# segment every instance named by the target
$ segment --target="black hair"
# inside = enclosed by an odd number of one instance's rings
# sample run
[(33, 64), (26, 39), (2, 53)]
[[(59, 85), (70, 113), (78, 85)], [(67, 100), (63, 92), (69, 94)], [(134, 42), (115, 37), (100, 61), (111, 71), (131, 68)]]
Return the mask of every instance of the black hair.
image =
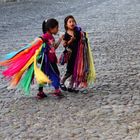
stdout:
[(75, 18), (71, 15), (67, 16), (64, 20), (64, 26), (65, 30), (68, 30), (67, 25), (67, 23), (69, 19), (73, 19), (75, 22), (76, 24), (76, 22)]
[(58, 26), (58, 21), (56, 19), (50, 18), (52, 19), (44, 20), (42, 24), (42, 29), (43, 33), (45, 33), (51, 29), (56, 28), (54, 27)]

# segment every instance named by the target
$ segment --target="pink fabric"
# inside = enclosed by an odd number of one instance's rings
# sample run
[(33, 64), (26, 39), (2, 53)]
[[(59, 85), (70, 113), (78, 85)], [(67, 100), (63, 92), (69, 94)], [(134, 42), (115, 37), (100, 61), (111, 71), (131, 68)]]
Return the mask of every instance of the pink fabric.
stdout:
[(10, 64), (8, 68), (4, 71), (3, 71), (2, 75), (3, 74), (4, 76), (11, 77), (21, 70), (30, 59), (35, 53), (38, 48), (39, 48), (41, 44), (40, 45), (40, 41), (39, 41), (33, 46), (35, 47), (33, 47), (27, 52), (23, 54), (17, 59)]
[(43, 39), (47, 42), (50, 47), (55, 41), (54, 37), (50, 34), (48, 33), (46, 33), (42, 35)]

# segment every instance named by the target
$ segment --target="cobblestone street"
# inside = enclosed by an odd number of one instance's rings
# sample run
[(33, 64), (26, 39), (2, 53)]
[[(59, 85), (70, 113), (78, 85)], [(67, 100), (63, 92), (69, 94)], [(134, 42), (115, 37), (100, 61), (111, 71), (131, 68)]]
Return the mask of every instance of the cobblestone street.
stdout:
[[(52, 17), (56, 18), (60, 23), (60, 31), (64, 33), (63, 24), (64, 17), (70, 14), (74, 15), (78, 23), (83, 29), (89, 33), (90, 40), (94, 56), (95, 66), (97, 74), (97, 80), (94, 87), (90, 88), (88, 94), (84, 94), (80, 93), (76, 94), (72, 93), (65, 93), (66, 97), (60, 100), (57, 100), (50, 96), (46, 99), (39, 101), (34, 98), (37, 92), (37, 85), (33, 85), (31, 96), (26, 96), (20, 91), (12, 89), (8, 89), (8, 83), (0, 74), (0, 140), (140, 140), (140, 0), (72, 0), (68, 1), (64, 0), (25, 0), (20, 2), (13, 2), (0, 4), (0, 56), (24, 46), (42, 33), (41, 26), (43, 20)], [(60, 72), (62, 72), (62, 68), (60, 66)], [(62, 51), (61, 47), (58, 51)]]

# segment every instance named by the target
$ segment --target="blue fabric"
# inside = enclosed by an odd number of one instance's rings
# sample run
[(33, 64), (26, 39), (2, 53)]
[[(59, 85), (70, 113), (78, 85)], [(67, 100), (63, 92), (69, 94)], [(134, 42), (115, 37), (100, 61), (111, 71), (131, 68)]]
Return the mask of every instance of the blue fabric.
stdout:
[(15, 51), (5, 55), (6, 56), (2, 57), (2, 61), (10, 59), (22, 51), (26, 49), (32, 45), (30, 44), (27, 45), (17, 51)]
[[(60, 80), (58, 72), (57, 73), (58, 69), (57, 71), (55, 67), (53, 67), (53, 66), (50, 62), (48, 58), (48, 55), (47, 54), (49, 50), (49, 47), (46, 43), (46, 47), (44, 49), (44, 59), (42, 67), (43, 72), (48, 76), (49, 76), (49, 78), (52, 82), (52, 86), (56, 89), (58, 89), (60, 85)], [(57, 66), (56, 63), (55, 65)]]

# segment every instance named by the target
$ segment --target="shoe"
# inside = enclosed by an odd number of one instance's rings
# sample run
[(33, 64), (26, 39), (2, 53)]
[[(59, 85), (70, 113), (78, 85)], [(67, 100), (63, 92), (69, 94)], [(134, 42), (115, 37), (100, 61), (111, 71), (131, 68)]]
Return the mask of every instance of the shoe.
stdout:
[(80, 90), (73, 89), (74, 94), (75, 93), (78, 93), (79, 91)]
[(67, 91), (70, 92), (78, 93), (80, 91), (72, 88), (68, 88)]
[(62, 83), (61, 82), (60, 87), (63, 91), (67, 91), (67, 90), (66, 86)]
[(88, 90), (86, 89), (81, 90), (79, 91), (84, 94), (88, 94)]
[(59, 99), (66, 97), (60, 92), (62, 91), (59, 92), (55, 92), (54, 91), (53, 96)]
[(73, 89), (72, 88), (68, 88), (67, 91), (69, 92), (73, 92)]
[(42, 99), (48, 96), (42, 91), (40, 91), (39, 93), (38, 91), (37, 98), (38, 99)]

